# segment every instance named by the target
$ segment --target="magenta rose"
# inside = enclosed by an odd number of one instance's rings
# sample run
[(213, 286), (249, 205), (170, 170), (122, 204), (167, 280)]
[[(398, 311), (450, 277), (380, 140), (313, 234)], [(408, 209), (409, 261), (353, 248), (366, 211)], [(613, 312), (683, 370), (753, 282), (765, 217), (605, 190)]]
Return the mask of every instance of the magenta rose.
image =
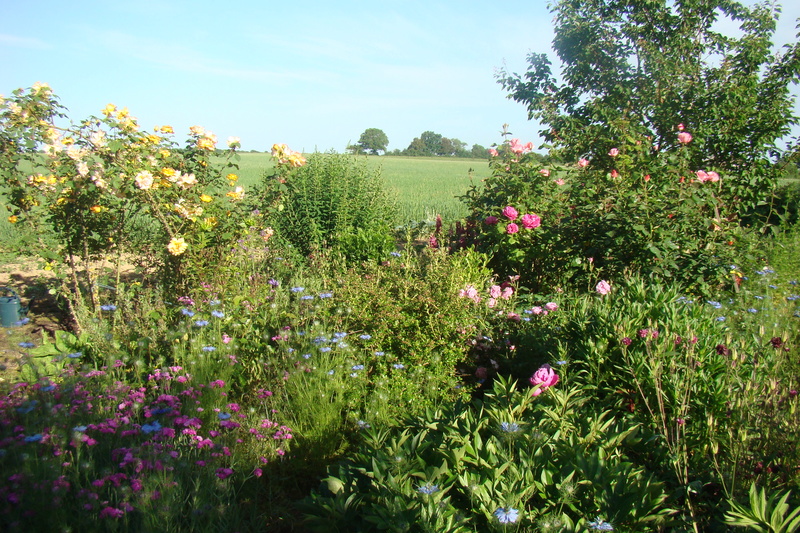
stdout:
[(494, 216), (489, 216), (483, 221), (488, 225), (494, 225), (498, 223), (498, 218)]
[(539, 216), (534, 214), (524, 214), (521, 220), (524, 227), (528, 229), (532, 229), (540, 226), (541, 220)]
[(509, 223), (506, 227), (506, 233), (509, 234), (513, 234), (519, 232), (519, 226), (516, 224), (512, 222), (513, 223)]
[(512, 221), (516, 220), (519, 214), (517, 210), (513, 207), (512, 206), (508, 206), (503, 209), (502, 214), (507, 218)]
[(545, 364), (535, 372), (529, 381), (534, 386), (540, 386), (534, 390), (533, 395), (537, 396), (542, 393), (545, 389), (558, 383), (559, 377), (548, 364)]

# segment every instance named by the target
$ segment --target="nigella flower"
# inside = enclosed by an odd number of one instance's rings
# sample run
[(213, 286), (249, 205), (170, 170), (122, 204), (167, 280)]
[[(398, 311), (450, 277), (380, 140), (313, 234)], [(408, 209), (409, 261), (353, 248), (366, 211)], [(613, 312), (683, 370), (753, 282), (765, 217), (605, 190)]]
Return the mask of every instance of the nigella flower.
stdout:
[(358, 420), (357, 423), (358, 427), (363, 429), (367, 429), (371, 428), (371, 425), (368, 423), (362, 420)]
[(209, 305), (214, 306), (218, 305), (221, 303), (220, 300), (216, 299), (215, 300), (211, 300), (207, 303), (209, 303)]
[(717, 321), (721, 322), (726, 320), (726, 317), (722, 316), (718, 317), (717, 316), (716, 321)]
[(22, 342), (18, 343), (18, 347), (19, 346), (26, 349), (35, 347), (35, 344), (31, 342)]
[(371, 339), (371, 335), (367, 334), (363, 334), (358, 337), (363, 340), (367, 340)]
[(493, 514), (498, 520), (501, 524), (505, 524), (514, 523), (518, 520), (519, 515), (519, 511), (510, 507), (508, 508), (498, 508)]
[(311, 358), (311, 354), (309, 353), (305, 354), (304, 353), (302, 357), (305, 359), (309, 359)]
[(305, 295), (300, 297), (301, 300), (313, 300), (314, 298), (314, 296), (312, 295)]
[(520, 431), (520, 427), (517, 423), (513, 422), (507, 422), (505, 421), (501, 423), (501, 430), (507, 433), (515, 433)]
[(181, 311), (182, 314), (189, 317), (193, 317), (195, 314), (195, 312), (190, 310), (187, 308), (182, 308)]
[(438, 491), (439, 489), (437, 485), (433, 485), (429, 483), (421, 486), (417, 489), (420, 493), (424, 494), (429, 495), (434, 493)]
[(352, 370), (362, 370), (364, 369), (364, 365), (360, 364), (358, 364), (353, 366), (352, 365)]
[(327, 372), (328, 375), (333, 375), (335, 372), (336, 371), (332, 369)]
[(346, 332), (336, 332), (338, 333), (334, 333), (333, 338), (336, 340), (338, 340), (343, 338), (348, 335), (347, 334)]
[(798, 299), (800, 299), (800, 296), (794, 294), (787, 297), (786, 298), (787, 301), (794, 301)]
[(216, 351), (216, 347), (212, 346), (203, 346), (202, 349), (202, 351), (207, 352), (211, 352)]
[(747, 311), (751, 313), (755, 313), (754, 314), (758, 312), (757, 309), (753, 308), (748, 308)]
[(326, 353), (331, 351), (331, 348), (326, 346), (327, 347), (321, 347), (319, 352)]
[(318, 295), (319, 298), (323, 299), (332, 297), (334, 295), (330, 292), (323, 292)]
[(31, 320), (27, 317), (25, 317), (15, 322), (14, 323), (15, 326), (20, 326), (28, 324), (30, 321)]
[(158, 421), (154, 421), (151, 423), (147, 423), (141, 426), (142, 433), (148, 434), (153, 433), (160, 430), (162, 426)]
[(219, 420), (227, 420), (231, 418), (231, 413), (221, 412), (217, 415)]
[(68, 354), (67, 357), (75, 359), (75, 358), (79, 358), (83, 355), (82, 352), (74, 352)]
[(596, 519), (588, 524), (588, 528), (600, 531), (614, 531), (613, 525), (605, 521), (598, 516)]
[(393, 365), (393, 367), (396, 369), (403, 369), (406, 367), (403, 364), (398, 363)]
[(224, 312), (217, 310), (215, 310), (211, 312), (211, 315), (217, 318), (223, 318), (224, 316)]
[(203, 327), (208, 325), (210, 323), (206, 320), (198, 320), (194, 323), (196, 327)]
[(87, 430), (87, 426), (83, 425), (72, 427), (73, 431), (81, 433), (86, 431)]
[(401, 255), (401, 253), (397, 251), (394, 251), (390, 253), (391, 256), (396, 257), (400, 257)]
[(37, 434), (32, 435), (24, 437), (24, 442), (29, 443), (33, 443), (41, 441), (43, 437), (42, 435), (37, 433)]
[(719, 302), (715, 301), (707, 301), (708, 304), (717, 309), (721, 308), (722, 306), (723, 305)]
[(113, 304), (105, 304), (100, 306), (100, 309), (104, 311), (115, 311), (117, 308), (117, 306)]
[(289, 290), (292, 290), (290, 291), (296, 293), (304, 291), (304, 287), (299, 287), (299, 286), (297, 287), (293, 287)]

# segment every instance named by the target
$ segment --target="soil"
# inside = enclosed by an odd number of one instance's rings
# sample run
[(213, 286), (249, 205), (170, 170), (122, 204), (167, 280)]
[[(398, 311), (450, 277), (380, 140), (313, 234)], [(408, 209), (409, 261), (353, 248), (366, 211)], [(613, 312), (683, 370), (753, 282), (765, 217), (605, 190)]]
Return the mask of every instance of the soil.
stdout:
[(20, 258), (10, 261), (4, 261), (0, 273), (0, 287), (7, 287), (15, 291), (21, 301), (22, 308), (27, 310), (28, 322), (23, 325), (0, 328), (0, 389), (18, 381), (20, 364), (25, 355), (25, 348), (18, 346), (22, 342), (31, 342), (38, 346), (57, 329), (64, 329), (68, 319), (67, 315), (57, 304), (56, 300), (49, 292), (53, 285), (55, 279), (51, 272), (41, 269), (35, 259)]

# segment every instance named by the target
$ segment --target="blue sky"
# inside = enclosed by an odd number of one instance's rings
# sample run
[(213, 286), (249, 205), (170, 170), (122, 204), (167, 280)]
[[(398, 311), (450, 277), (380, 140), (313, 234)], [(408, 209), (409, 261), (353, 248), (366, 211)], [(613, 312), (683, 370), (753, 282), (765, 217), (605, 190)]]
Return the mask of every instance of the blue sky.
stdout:
[[(195, 123), (213, 131), (222, 141), (229, 136), (240, 136), (244, 149), (266, 150), (278, 141), (298, 150), (343, 150), (368, 127), (381, 128), (389, 138), (389, 149), (404, 148), (425, 130), (487, 146), (502, 140), (499, 133), (505, 122), (516, 137), (538, 144), (538, 124), (528, 121), (524, 106), (509, 100), (493, 77), (496, 68), (505, 66), (510, 71), (524, 72), (528, 52), (551, 52), (552, 18), (543, 0), (504, 4), (403, 0), (274, 2), (266, 0), (233, 0), (223, 7), (221, 2), (171, 0), (26, 2), (5, 0), (0, 21), (0, 95), (39, 81), (49, 83), (75, 122), (96, 114), (108, 103), (127, 106), (145, 130), (165, 123), (173, 126), (181, 139)], [(787, 1), (776, 42), (793, 42), (800, 7)]]

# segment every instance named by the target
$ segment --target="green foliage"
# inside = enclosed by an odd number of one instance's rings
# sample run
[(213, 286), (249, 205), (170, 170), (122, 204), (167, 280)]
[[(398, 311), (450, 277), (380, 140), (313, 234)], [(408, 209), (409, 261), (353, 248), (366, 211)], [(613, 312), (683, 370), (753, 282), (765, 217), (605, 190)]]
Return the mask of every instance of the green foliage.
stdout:
[(389, 140), (387, 136), (382, 130), (375, 128), (367, 128), (361, 135), (357, 144), (353, 146), (349, 147), (354, 153), (361, 154), (368, 153), (372, 155), (378, 155), (379, 152), (385, 152), (389, 143)]
[(394, 216), (392, 203), (384, 191), (380, 171), (368, 169), (364, 161), (348, 155), (332, 153), (324, 154), (310, 155), (306, 164), (286, 174), (266, 175), (256, 206), (269, 213), (271, 222), (279, 237), (294, 246), (303, 257), (326, 248), (342, 253), (349, 260), (383, 260), (394, 247), (390, 232), (390, 224)]
[(788, 491), (781, 495), (774, 493), (767, 499), (765, 489), (758, 489), (754, 482), (750, 488), (749, 507), (731, 501), (731, 510), (726, 513), (725, 520), (727, 524), (737, 527), (746, 527), (750, 530), (762, 533), (792, 533), (800, 530), (800, 507), (796, 507), (790, 511), (790, 507), (787, 502), (792, 492)]

